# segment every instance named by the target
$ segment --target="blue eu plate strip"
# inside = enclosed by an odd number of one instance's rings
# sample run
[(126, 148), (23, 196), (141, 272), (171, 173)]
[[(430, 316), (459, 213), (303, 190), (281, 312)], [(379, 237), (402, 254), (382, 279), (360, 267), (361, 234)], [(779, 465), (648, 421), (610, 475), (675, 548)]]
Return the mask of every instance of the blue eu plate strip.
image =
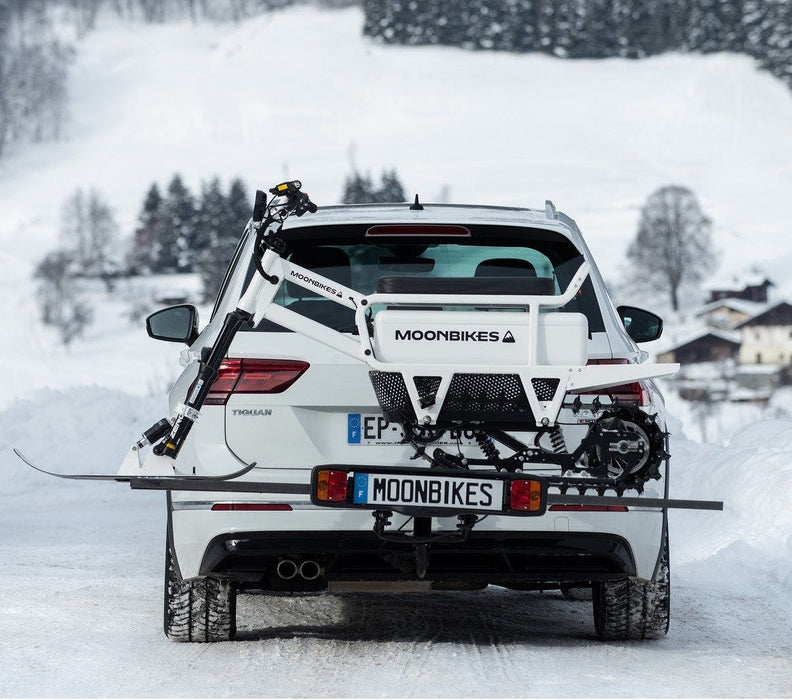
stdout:
[(356, 473), (354, 481), (353, 503), (360, 503), (364, 504), (368, 502), (368, 474), (362, 473)]
[(347, 428), (348, 438), (348, 444), (361, 444), (361, 414), (348, 414)]

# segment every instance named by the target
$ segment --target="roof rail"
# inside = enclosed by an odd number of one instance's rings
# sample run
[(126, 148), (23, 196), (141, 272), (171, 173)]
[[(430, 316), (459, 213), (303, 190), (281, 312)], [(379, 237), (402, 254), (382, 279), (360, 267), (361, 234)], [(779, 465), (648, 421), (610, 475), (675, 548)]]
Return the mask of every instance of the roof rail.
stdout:
[(552, 220), (557, 219), (555, 206), (551, 200), (546, 200), (545, 205), (545, 213), (547, 218)]

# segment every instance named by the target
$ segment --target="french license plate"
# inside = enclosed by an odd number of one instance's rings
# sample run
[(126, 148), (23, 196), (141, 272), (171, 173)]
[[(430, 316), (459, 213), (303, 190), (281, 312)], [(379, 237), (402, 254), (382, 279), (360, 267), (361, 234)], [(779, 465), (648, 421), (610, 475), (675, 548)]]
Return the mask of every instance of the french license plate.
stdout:
[[(400, 424), (387, 421), (382, 415), (371, 414), (349, 413), (347, 417), (347, 445), (378, 445), (382, 446), (403, 444), (403, 432)], [(443, 446), (462, 445), (476, 445), (473, 430), (465, 430), (453, 429), (445, 432), (438, 441), (432, 441), (433, 445)]]
[(405, 474), (356, 473), (354, 479), (353, 503), (357, 504), (372, 505), (451, 508), (461, 510), (502, 512), (504, 482), (500, 480), (449, 476)]

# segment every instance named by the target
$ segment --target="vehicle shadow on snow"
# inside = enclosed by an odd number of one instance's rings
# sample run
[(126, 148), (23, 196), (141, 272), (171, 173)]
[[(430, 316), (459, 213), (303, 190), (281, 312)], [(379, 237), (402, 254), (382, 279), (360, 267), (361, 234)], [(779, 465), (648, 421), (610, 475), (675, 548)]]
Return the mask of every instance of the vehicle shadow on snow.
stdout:
[(346, 641), (389, 642), (398, 641), (413, 642), (430, 641), (434, 643), (571, 645), (595, 638), (590, 600), (567, 600), (558, 592), (519, 592), (491, 588), (485, 591), (467, 592), (437, 592), (429, 594), (394, 594), (294, 595), (278, 596), (258, 594), (240, 594), (238, 605), (240, 626), (236, 638), (243, 641), (300, 638), (313, 638)]

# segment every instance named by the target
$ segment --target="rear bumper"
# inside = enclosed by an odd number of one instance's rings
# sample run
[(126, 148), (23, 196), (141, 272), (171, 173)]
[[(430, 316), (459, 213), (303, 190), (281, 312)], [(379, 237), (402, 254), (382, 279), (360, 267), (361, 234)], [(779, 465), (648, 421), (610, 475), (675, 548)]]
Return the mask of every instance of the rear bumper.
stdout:
[[(220, 577), (272, 590), (325, 589), (329, 581), (391, 581), (416, 579), (413, 547), (408, 544), (384, 542), (371, 532), (343, 531), (324, 533), (297, 531), (257, 531), (218, 535), (207, 545), (198, 575)], [(518, 532), (474, 532), (466, 541), (445, 543), (441, 541), (430, 544), (426, 580), (434, 582), (434, 587), (474, 587), (492, 584), (525, 588), (551, 587), (557, 585), (586, 584), (593, 581), (637, 575), (633, 551), (625, 538), (616, 535), (596, 533)], [(295, 579), (286, 582), (277, 575), (276, 567), (283, 558), (317, 561), (323, 573), (314, 581)]]

